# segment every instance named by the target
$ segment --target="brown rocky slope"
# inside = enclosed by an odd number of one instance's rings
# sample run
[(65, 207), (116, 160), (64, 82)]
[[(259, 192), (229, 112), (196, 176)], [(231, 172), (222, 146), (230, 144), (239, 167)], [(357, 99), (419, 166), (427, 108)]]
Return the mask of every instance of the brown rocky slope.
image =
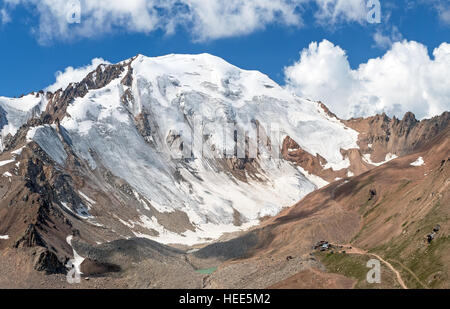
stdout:
[[(343, 179), (309, 195), (297, 204), (279, 215), (266, 221), (262, 226), (240, 237), (243, 243), (252, 234), (255, 239), (244, 258), (239, 257), (220, 266), (218, 271), (209, 278), (209, 287), (280, 287), (303, 288), (301, 277), (310, 278), (312, 273), (304, 270), (310, 267), (322, 272), (336, 272), (358, 281), (358, 286), (369, 287), (363, 283), (367, 270), (360, 274), (345, 271), (345, 265), (352, 262), (355, 269), (359, 266), (350, 254), (340, 254), (334, 253), (334, 257), (317, 253), (311, 247), (320, 240), (326, 240), (333, 244), (344, 244), (349, 248), (353, 246), (377, 255), (390, 263), (401, 275), (407, 287), (414, 288), (450, 288), (450, 243), (449, 238), (450, 220), (450, 128), (448, 127), (437, 136), (421, 146), (419, 151), (403, 156), (355, 177)], [(281, 268), (285, 270), (283, 278), (277, 277), (267, 269)], [(429, 244), (426, 238), (438, 225), (440, 229)], [(224, 252), (231, 246), (229, 241), (214, 246), (221, 246)], [(337, 278), (332, 279), (328, 278), (329, 287), (336, 287)], [(424, 165), (412, 165), (419, 157), (423, 157)], [(396, 281), (392, 279), (392, 284), (384, 287), (400, 287)], [(387, 268), (386, 278), (395, 277)], [(245, 271), (250, 264), (252, 268), (251, 275)], [(316, 287), (324, 287), (322, 279)], [(333, 268), (338, 261), (342, 267)], [(245, 272), (244, 277), (238, 274)], [(203, 252), (209, 251), (207, 246)], [(348, 287), (344, 284), (340, 287)]]

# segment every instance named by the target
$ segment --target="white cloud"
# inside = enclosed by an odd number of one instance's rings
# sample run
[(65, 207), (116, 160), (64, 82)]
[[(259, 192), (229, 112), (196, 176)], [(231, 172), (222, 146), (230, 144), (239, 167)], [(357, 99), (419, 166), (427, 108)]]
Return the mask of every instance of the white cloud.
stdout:
[(33, 31), (36, 32), (41, 43), (47, 43), (53, 40), (68, 40), (79, 37), (93, 37), (102, 34), (111, 32), (115, 27), (125, 29), (128, 31), (148, 33), (156, 29), (157, 25), (160, 21), (155, 5), (159, 1), (135, 0), (80, 0), (81, 8), (81, 23), (68, 23), (68, 17), (72, 10), (71, 3), (77, 3), (77, 0), (6, 0), (4, 1), (12, 7), (19, 5), (25, 5), (26, 7), (35, 9), (39, 16), (39, 26)]
[(447, 0), (420, 0), (420, 4), (421, 3), (425, 5), (430, 6), (437, 11), (440, 21), (446, 24), (450, 25), (450, 2)]
[(78, 68), (68, 67), (63, 71), (58, 71), (55, 75), (56, 79), (55, 83), (47, 87), (45, 90), (48, 91), (54, 92), (61, 88), (61, 89), (65, 89), (70, 83), (75, 82), (79, 82), (85, 78), (89, 73), (93, 71), (101, 64), (109, 64), (109, 62), (101, 58), (94, 58), (91, 62), (91, 64)]
[(375, 46), (381, 49), (387, 49), (392, 47), (393, 43), (394, 43), (402, 40), (403, 38), (402, 34), (401, 34), (396, 26), (393, 26), (391, 32), (392, 33), (384, 34), (381, 30), (377, 30), (374, 35), (373, 38), (375, 42)]
[(366, 0), (126, 0), (79, 0), (81, 5), (81, 24), (67, 23), (67, 17), (70, 12), (70, 3), (78, 0), (4, 0), (6, 7), (10, 10), (19, 5), (27, 7), (39, 16), (39, 23), (33, 30), (43, 44), (58, 40), (71, 40), (75, 38), (89, 38), (104, 34), (112, 33), (117, 30), (130, 32), (147, 33), (159, 30), (169, 33), (175, 32), (178, 27), (184, 27), (197, 40), (208, 40), (243, 35), (262, 29), (271, 24), (299, 27), (303, 24), (302, 14), (309, 8), (314, 8), (316, 21), (320, 24), (325, 25), (346, 22), (357, 22), (362, 23), (366, 17)]
[(438, 8), (439, 16), (442, 22), (443, 21), (445, 23), (450, 25), (450, 5), (448, 4), (445, 6), (443, 5)]
[(0, 10), (0, 20), (1, 24), (6, 24), (10, 22), (11, 20), (11, 19), (7, 11), (4, 8)]
[(296, 5), (296, 1), (277, 0), (249, 0), (245, 1), (239, 0), (217, 1), (193, 0), (188, 0), (187, 3), (191, 13), (191, 20), (194, 26), (194, 33), (200, 40), (221, 38), (238, 35), (247, 34), (259, 29), (264, 28), (266, 24), (277, 23), (298, 26), (301, 24), (301, 18), (295, 11)]
[(319, 8), (315, 15), (318, 20), (319, 21), (326, 24), (333, 24), (344, 21), (347, 22), (357, 22), (361, 23), (366, 19), (367, 15), (367, 9), (365, 0), (316, 0), (314, 1)]
[(380, 58), (371, 59), (366, 63), (361, 64), (356, 70), (351, 69), (346, 54), (344, 50), (328, 41), (324, 40), (319, 44), (315, 42), (301, 52), (300, 61), (285, 69), (287, 87), (301, 96), (316, 100), (321, 100), (326, 104), (339, 116), (343, 118), (366, 116), (384, 112), (392, 116), (402, 117), (408, 110), (414, 112), (418, 118), (434, 116), (450, 109), (450, 48), (450, 44), (443, 43), (433, 51), (433, 60), (429, 57), (427, 49), (424, 45), (413, 41), (405, 41), (394, 43), (391, 48)]

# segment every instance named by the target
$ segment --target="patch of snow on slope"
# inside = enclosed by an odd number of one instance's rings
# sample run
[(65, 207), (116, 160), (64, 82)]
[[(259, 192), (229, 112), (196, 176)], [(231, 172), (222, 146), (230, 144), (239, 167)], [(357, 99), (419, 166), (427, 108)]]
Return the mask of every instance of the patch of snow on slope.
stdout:
[(13, 160), (8, 160), (0, 161), (0, 167), (6, 165), (15, 161), (16, 160), (11, 159)]
[(97, 203), (95, 201), (91, 199), (82, 192), (80, 191), (77, 192), (81, 195), (80, 196), (82, 197), (89, 203), (92, 205)]
[(412, 166), (416, 166), (416, 167), (424, 165), (425, 163), (423, 159), (423, 157), (419, 157), (418, 159), (410, 164)]
[(9, 235), (0, 235), (0, 240), (5, 240), (9, 239)]
[(389, 153), (387, 154), (386, 155), (385, 160), (381, 162), (377, 163), (371, 161), (371, 155), (369, 154), (365, 154), (363, 155), (363, 159), (365, 162), (375, 166), (380, 166), (388, 162), (397, 158), (398, 158), (398, 156), (394, 154)]
[(24, 145), (23, 147), (19, 148), (16, 150), (11, 152), (11, 154), (18, 156), (21, 155), (22, 152), (25, 147)]

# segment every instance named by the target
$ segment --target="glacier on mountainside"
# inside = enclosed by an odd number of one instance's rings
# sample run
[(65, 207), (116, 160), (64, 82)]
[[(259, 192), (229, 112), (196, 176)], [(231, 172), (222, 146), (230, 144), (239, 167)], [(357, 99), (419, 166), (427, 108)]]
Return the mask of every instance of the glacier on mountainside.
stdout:
[(45, 96), (41, 93), (36, 94), (31, 94), (18, 98), (12, 98), (0, 97), (0, 152), (4, 151), (4, 140), (9, 135), (14, 136), (20, 127), (30, 119), (39, 115), (45, 110), (47, 103)]

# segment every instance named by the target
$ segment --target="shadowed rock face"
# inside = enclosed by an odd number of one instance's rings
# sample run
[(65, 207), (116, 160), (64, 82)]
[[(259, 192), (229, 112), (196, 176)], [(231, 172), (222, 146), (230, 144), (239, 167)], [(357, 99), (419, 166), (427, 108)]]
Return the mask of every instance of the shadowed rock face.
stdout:
[(48, 274), (65, 274), (67, 270), (64, 264), (62, 263), (54, 252), (43, 248), (38, 248), (35, 252), (34, 269), (38, 271), (44, 271)]
[(30, 224), (26, 230), (25, 233), (22, 238), (19, 239), (14, 245), (15, 248), (26, 247), (33, 247), (37, 246), (41, 247), (45, 247), (46, 245), (45, 243), (38, 232), (34, 224)]

